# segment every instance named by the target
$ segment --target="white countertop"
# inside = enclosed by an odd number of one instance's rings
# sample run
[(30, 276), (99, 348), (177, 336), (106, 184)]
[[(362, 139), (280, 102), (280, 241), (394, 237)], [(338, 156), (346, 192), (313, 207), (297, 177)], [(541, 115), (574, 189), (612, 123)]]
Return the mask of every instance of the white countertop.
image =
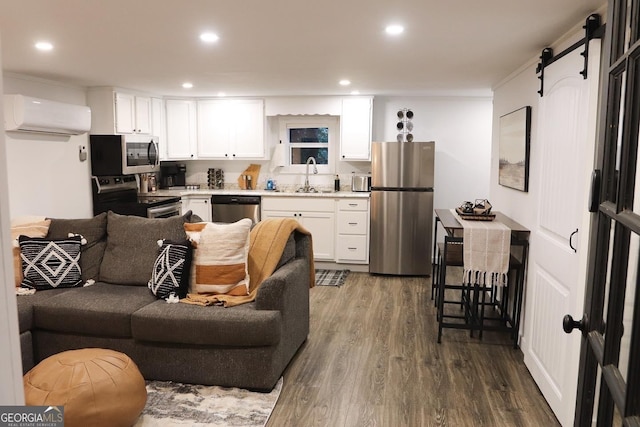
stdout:
[(184, 197), (195, 196), (218, 195), (243, 195), (269, 197), (285, 197), (340, 198), (370, 198), (370, 192), (353, 192), (349, 191), (309, 193), (291, 192), (285, 192), (265, 190), (251, 190), (229, 189), (220, 190), (212, 189), (204, 189), (188, 190), (182, 189), (178, 190), (172, 189), (161, 189), (154, 192), (144, 193), (148, 196), (179, 196)]

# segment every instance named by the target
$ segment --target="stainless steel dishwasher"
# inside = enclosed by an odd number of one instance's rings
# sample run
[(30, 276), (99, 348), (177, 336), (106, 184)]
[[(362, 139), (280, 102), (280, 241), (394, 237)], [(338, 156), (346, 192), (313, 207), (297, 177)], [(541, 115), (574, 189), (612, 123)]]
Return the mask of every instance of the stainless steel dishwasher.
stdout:
[(232, 223), (244, 218), (248, 218), (252, 220), (254, 224), (260, 221), (261, 215), (260, 208), (261, 200), (261, 196), (241, 195), (213, 195), (211, 200), (212, 212), (212, 222)]

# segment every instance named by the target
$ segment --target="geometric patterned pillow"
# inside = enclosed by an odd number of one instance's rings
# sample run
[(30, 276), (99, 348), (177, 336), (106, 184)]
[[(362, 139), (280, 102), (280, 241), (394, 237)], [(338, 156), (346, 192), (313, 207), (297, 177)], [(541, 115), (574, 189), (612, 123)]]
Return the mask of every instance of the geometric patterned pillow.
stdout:
[(82, 285), (80, 262), (82, 236), (76, 236), (65, 239), (52, 240), (43, 238), (31, 238), (21, 235), (18, 239), (21, 251), (22, 269), (24, 276), (21, 286), (27, 288), (40, 290), (75, 287)]
[(172, 242), (168, 240), (161, 240), (157, 242), (160, 246), (157, 257), (154, 264), (151, 279), (148, 283), (148, 287), (155, 296), (161, 299), (166, 299), (172, 294), (182, 298), (186, 297), (189, 286), (189, 276), (192, 260), (192, 247), (190, 241)]
[[(35, 220), (35, 217), (33, 221), (26, 220), (14, 223), (12, 221), (11, 232), (11, 240), (17, 242), (17, 240), (20, 235), (24, 235), (30, 237), (46, 237), (50, 226), (51, 220)], [(13, 254), (15, 287), (20, 287), (23, 279), (22, 267), (19, 246), (17, 243), (13, 249)]]

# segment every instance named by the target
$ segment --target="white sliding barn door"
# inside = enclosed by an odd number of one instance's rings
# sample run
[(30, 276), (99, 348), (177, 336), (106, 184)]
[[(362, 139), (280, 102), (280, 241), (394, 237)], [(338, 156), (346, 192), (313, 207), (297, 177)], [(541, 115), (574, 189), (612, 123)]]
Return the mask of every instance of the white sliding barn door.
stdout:
[(567, 335), (562, 330), (562, 318), (567, 313), (582, 313), (588, 241), (588, 227), (590, 215), (588, 211), (590, 176), (593, 167), (598, 86), (600, 40), (590, 42), (588, 80), (580, 74), (584, 66), (584, 59), (579, 48), (544, 69), (544, 96), (539, 98), (537, 127), (538, 135), (534, 143), (539, 145), (539, 164), (532, 164), (532, 168), (540, 171), (540, 187), (537, 221), (532, 234), (527, 282), (524, 335), (522, 341), (525, 363), (563, 427), (573, 425), (580, 347), (580, 334)]

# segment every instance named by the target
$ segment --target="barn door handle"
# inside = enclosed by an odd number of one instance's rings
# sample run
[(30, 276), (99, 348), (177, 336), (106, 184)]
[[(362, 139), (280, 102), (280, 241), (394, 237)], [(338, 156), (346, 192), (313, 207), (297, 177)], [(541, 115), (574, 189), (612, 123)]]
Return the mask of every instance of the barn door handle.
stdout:
[(582, 318), (578, 321), (574, 320), (572, 316), (568, 314), (564, 316), (563, 321), (563, 329), (565, 333), (569, 334), (575, 329), (579, 329), (585, 337), (588, 329), (588, 317), (586, 313), (584, 313)]
[(575, 228), (577, 229), (573, 232), (571, 234), (569, 238), (569, 245), (574, 252), (575, 254), (577, 251), (577, 249), (573, 246), (572, 241), (574, 235), (578, 233), (578, 228)]
[(597, 169), (592, 172), (591, 178), (590, 199), (589, 208), (589, 212), (593, 213), (598, 212), (599, 208), (600, 201), (599, 199), (600, 195), (601, 179), (601, 171)]

